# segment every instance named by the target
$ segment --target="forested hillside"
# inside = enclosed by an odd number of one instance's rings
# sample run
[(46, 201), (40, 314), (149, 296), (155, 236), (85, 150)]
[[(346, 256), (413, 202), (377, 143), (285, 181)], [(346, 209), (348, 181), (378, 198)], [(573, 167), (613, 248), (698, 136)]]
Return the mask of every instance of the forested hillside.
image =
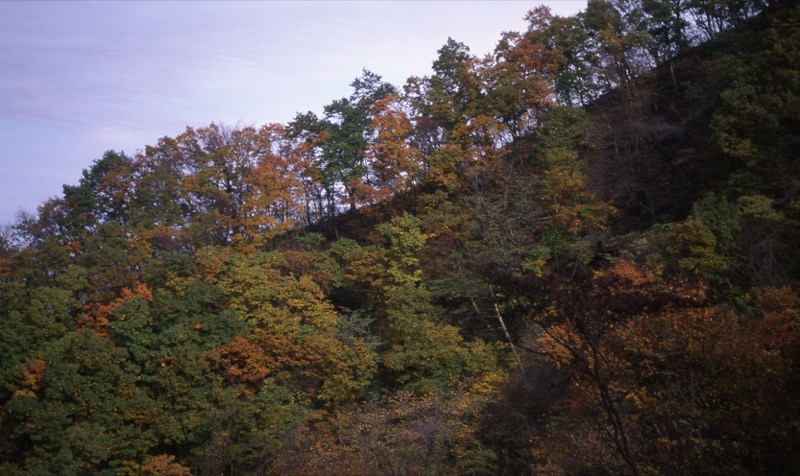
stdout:
[(352, 82), (352, 93), (286, 124), (232, 127), (214, 124), (163, 138), (134, 155), (110, 151), (91, 164), (74, 184), (0, 233), (0, 474), (259, 475), (395, 475), (418, 474), (511, 475), (790, 475), (800, 467), (800, 38), (800, 8), (791, 0), (589, 0), (585, 12), (562, 18), (539, 6), (528, 13), (528, 31), (503, 34), (493, 52), (476, 54), (452, 38), (439, 51), (430, 76), (412, 77), (399, 87), (366, 70)]

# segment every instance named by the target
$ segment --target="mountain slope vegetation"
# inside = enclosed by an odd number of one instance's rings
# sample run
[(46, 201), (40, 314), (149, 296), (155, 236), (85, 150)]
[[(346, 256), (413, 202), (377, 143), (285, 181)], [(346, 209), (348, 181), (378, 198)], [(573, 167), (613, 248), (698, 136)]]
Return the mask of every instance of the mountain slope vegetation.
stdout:
[(530, 10), (527, 31), (504, 33), (493, 52), (479, 57), (453, 38), (440, 48), (430, 76), (411, 77), (401, 88), (366, 70), (352, 82), (352, 94), (284, 124), (232, 127), (214, 124), (163, 138), (134, 156), (110, 150), (85, 170), (78, 181), (0, 234), (0, 474), (242, 475), (247, 474), (545, 474), (549, 475), (794, 474), (800, 462), (800, 247), (800, 8), (791, 2), (751, 0), (589, 0), (586, 10), (572, 17), (553, 16), (545, 6)]

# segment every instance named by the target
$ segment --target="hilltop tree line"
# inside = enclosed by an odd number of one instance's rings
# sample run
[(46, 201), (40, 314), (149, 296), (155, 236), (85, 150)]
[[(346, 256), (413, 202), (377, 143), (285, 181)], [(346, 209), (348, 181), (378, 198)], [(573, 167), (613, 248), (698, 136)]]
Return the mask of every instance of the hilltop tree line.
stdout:
[(440, 48), (430, 76), (411, 77), (399, 88), (366, 69), (351, 84), (352, 94), (282, 125), (189, 127), (177, 137), (165, 137), (133, 156), (110, 150), (85, 170), (78, 181), (0, 233), (0, 472), (11, 474), (632, 474), (791, 474), (800, 462), (800, 411), (795, 396), (800, 387), (800, 162), (800, 9), (789, 2), (750, 0), (589, 0), (585, 11), (563, 18), (540, 6), (527, 14), (528, 30), (503, 34), (493, 52), (480, 57), (452, 38)]

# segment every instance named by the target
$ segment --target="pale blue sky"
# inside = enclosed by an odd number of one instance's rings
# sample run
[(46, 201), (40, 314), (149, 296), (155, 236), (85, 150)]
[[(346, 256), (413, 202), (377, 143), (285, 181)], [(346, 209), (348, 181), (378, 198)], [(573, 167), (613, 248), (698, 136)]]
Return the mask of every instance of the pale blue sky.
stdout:
[(18, 210), (34, 211), (47, 198), (60, 195), (62, 183), (76, 184), (82, 171), (109, 149), (124, 151), (131, 156), (164, 135), (175, 136), (188, 126), (201, 127), (213, 123), (257, 125), (291, 120), (297, 111), (321, 112), (323, 106), (350, 93), (349, 84), (365, 67), (400, 87), (409, 76), (428, 75), (437, 50), (451, 37), (468, 45), (474, 55), (490, 53), (503, 31), (523, 31), (526, 11), (546, 3), (556, 14), (571, 15), (584, 8), (587, 1), (493, 1), (291, 1), (216, 2), (116, 1), (84, 2), (68, 1), (0, 1), (0, 225), (12, 222)]

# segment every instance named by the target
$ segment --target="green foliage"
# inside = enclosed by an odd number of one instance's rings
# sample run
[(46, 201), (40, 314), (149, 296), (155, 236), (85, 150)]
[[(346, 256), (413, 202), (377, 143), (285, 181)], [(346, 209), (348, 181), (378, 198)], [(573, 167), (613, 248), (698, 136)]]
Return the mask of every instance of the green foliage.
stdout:
[(700, 276), (706, 276), (718, 279), (729, 266), (725, 259), (717, 253), (718, 240), (711, 229), (701, 221), (696, 219), (677, 224), (672, 236), (673, 242), (669, 250), (674, 256), (679, 257), (679, 264), (681, 269)]
[(779, 263), (778, 254), (791, 256), (793, 252), (784, 237), (788, 230), (794, 226), (782, 211), (775, 209), (774, 200), (762, 195), (744, 195), (734, 203), (711, 194), (696, 202), (691, 216), (687, 221), (677, 224), (672, 234), (672, 243), (668, 250), (679, 262), (681, 268), (694, 274), (716, 280), (732, 276), (734, 271), (746, 274), (752, 282), (762, 285), (778, 283), (785, 279), (785, 267)]
[(318, 249), (325, 240), (325, 238), (321, 233), (312, 232), (300, 237), (296, 240), (299, 245), (306, 251), (313, 251)]
[(98, 224), (112, 221), (123, 222), (127, 219), (132, 182), (132, 161), (122, 153), (109, 151), (104, 154), (103, 158), (95, 161), (91, 169), (84, 170), (79, 185), (75, 186), (64, 185), (63, 193), (68, 211), (59, 224), (64, 233), (62, 239), (68, 242), (78, 239), (88, 232), (92, 231)]
[[(742, 165), (742, 170), (731, 178), (732, 186), (742, 189), (742, 194), (751, 194), (786, 190), (792, 177), (797, 177), (796, 159), (798, 124), (793, 112), (800, 107), (800, 73), (796, 66), (800, 58), (800, 35), (796, 26), (800, 11), (795, 7), (785, 9), (781, 18), (776, 18), (774, 22), (758, 39), (758, 44), (746, 49), (743, 44), (737, 53), (725, 57), (725, 69), (729, 83), (720, 94), (723, 104), (717, 111), (712, 121), (712, 131), (715, 144), (724, 155)], [(741, 178), (745, 173), (749, 178), (749, 186), (743, 187)]]
[(539, 133), (540, 144), (545, 149), (561, 149), (559, 148), (571, 149), (575, 148), (582, 136), (589, 122), (589, 117), (586, 112), (580, 109), (572, 107), (557, 107), (547, 112), (543, 119), (543, 123)]
[[(544, 116), (542, 128), (539, 132), (540, 144), (540, 159), (544, 170), (538, 182), (538, 195), (543, 205), (548, 207), (548, 226), (542, 231), (542, 240), (556, 266), (576, 265), (583, 266), (590, 257), (586, 252), (586, 238), (596, 236), (605, 231), (608, 220), (614, 213), (614, 208), (598, 197), (589, 186), (585, 172), (585, 164), (578, 151), (578, 145), (588, 119), (584, 112), (572, 107), (559, 107), (550, 111)], [(538, 265), (531, 269), (536, 274), (545, 269)]]
[(413, 288), (422, 280), (422, 271), (419, 265), (419, 254), (426, 243), (426, 237), (420, 229), (420, 220), (412, 215), (406, 214), (395, 218), (390, 222), (379, 226), (377, 230), (381, 237), (386, 242), (387, 284), (392, 287), (406, 287)]
[(0, 296), (16, 297), (15, 302), (4, 299), (6, 304), (0, 317), (0, 353), (5, 356), (0, 367), (0, 401), (6, 401), (19, 386), (22, 372), (31, 361), (41, 357), (43, 351), (51, 343), (67, 333), (73, 327), (75, 310), (79, 305), (70, 292), (56, 288), (42, 286), (27, 293), (21, 287), (5, 283), (0, 283)]
[(381, 362), (399, 383), (417, 392), (428, 392), (442, 387), (464, 375), (493, 369), (495, 358), (491, 348), (479, 342), (466, 343), (456, 327), (441, 322), (441, 309), (432, 304), (430, 293), (424, 283), (419, 257), (427, 239), (419, 228), (420, 220), (412, 215), (404, 214), (377, 228), (385, 245), (384, 253), (386, 279), (378, 284), (381, 307), (386, 319), (386, 348), (381, 355)]
[(88, 472), (98, 474), (115, 474), (138, 459), (150, 446), (156, 444), (156, 435), (148, 426), (140, 424), (154, 410), (153, 403), (136, 387), (134, 375), (125, 371), (125, 353), (107, 340), (89, 331), (80, 331), (55, 341), (41, 359), (32, 363), (23, 386), (8, 403), (5, 408), (13, 430), (12, 436), (21, 441), (29, 441), (32, 446), (25, 462), (26, 471), (37, 473), (75, 474)]
[(206, 439), (196, 448), (192, 461), (205, 474), (221, 473), (242, 474), (254, 471), (267, 461), (273, 460), (287, 449), (287, 436), (300, 422), (307, 411), (301, 403), (302, 396), (270, 379), (264, 381), (257, 394), (245, 400), (237, 399), (226, 396), (204, 422), (210, 427)]

